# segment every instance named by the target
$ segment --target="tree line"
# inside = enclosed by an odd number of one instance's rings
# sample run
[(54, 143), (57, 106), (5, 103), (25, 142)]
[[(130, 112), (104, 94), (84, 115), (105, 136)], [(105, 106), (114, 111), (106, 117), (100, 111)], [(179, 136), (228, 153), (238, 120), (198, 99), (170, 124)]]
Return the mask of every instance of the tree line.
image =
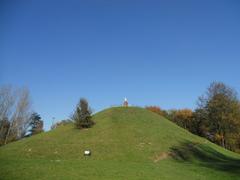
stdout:
[(197, 108), (194, 110), (189, 109), (169, 110), (164, 110), (157, 106), (147, 106), (146, 109), (165, 117), (180, 126), (184, 128), (197, 135), (204, 137), (217, 144), (225, 148), (233, 151), (240, 152), (240, 102), (238, 98), (237, 93), (234, 89), (221, 82), (213, 82), (207, 89), (207, 91), (201, 96), (199, 98), (197, 102)]

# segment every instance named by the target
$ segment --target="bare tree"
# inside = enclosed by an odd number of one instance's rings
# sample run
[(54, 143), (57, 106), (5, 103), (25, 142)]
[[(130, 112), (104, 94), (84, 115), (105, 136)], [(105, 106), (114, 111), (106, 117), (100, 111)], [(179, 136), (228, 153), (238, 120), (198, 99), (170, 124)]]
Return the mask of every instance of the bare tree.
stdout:
[(0, 118), (1, 120), (8, 117), (12, 115), (13, 108), (15, 103), (15, 98), (13, 90), (14, 89), (10, 86), (2, 86), (4, 87), (0, 87)]
[(30, 98), (29, 92), (27, 88), (15, 89), (9, 86), (5, 86), (5, 87), (0, 88), (0, 118), (2, 119), (7, 118), (10, 124), (5, 137), (4, 144), (8, 143), (10, 141), (16, 140), (21, 138), (25, 135), (30, 124), (31, 107)]

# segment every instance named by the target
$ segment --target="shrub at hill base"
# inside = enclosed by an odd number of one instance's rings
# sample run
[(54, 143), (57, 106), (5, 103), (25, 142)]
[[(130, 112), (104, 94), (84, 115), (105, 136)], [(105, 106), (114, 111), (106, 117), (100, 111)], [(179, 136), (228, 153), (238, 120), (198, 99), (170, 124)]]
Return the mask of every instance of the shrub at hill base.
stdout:
[(145, 108), (150, 111), (158, 114), (164, 117), (168, 118), (168, 114), (167, 111), (161, 109), (160, 107), (156, 106), (146, 106)]

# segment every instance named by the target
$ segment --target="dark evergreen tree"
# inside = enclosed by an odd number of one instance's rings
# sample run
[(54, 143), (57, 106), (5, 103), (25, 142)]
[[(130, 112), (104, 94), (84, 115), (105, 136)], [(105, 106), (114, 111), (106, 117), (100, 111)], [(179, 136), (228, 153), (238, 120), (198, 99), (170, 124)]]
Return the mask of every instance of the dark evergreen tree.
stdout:
[(41, 119), (40, 115), (35, 112), (31, 115), (30, 130), (30, 135), (33, 135), (43, 132), (43, 121)]
[(92, 113), (91, 109), (88, 104), (88, 102), (87, 100), (82, 98), (78, 104), (72, 118), (75, 123), (76, 128), (80, 128), (79, 129), (83, 128), (87, 128), (91, 127), (94, 123), (92, 120), (91, 113)]

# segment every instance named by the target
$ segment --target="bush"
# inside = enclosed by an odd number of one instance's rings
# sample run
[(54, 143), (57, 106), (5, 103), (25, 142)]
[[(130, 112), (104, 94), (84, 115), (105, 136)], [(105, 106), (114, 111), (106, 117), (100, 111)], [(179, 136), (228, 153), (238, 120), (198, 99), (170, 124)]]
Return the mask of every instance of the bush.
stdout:
[(183, 109), (179, 110), (175, 111), (175, 112), (172, 116), (172, 121), (176, 123), (178, 125), (184, 128), (190, 130), (188, 131), (192, 131), (192, 126), (193, 114), (192, 110), (188, 109)]
[(72, 123), (72, 120), (68, 119), (66, 120), (62, 120), (58, 122), (57, 122), (51, 126), (51, 128), (52, 130), (58, 128), (56, 127), (64, 126), (68, 124)]
[(167, 118), (168, 116), (168, 115), (167, 111), (161, 109), (160, 107), (156, 106), (146, 106), (145, 108), (150, 111), (158, 114), (162, 116)]

